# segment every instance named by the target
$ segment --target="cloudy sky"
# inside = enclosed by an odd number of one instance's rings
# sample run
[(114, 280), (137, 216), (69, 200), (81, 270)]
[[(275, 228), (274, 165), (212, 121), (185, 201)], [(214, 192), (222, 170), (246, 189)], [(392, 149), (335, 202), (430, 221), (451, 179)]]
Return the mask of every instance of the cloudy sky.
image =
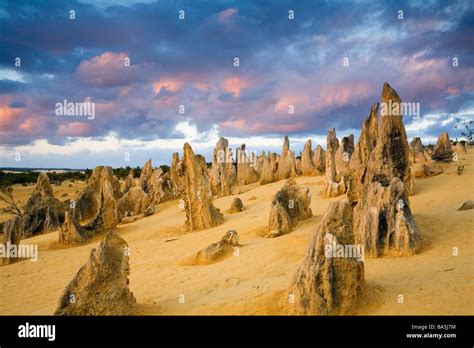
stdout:
[[(202, 0), (182, 1), (70, 1), (66, 0), (16, 1), (0, 0), (0, 166), (90, 168), (100, 164), (114, 166), (141, 165), (150, 157), (156, 165), (170, 162), (172, 152), (181, 151), (184, 141), (190, 142), (194, 149), (208, 158), (219, 136), (226, 136), (233, 146), (246, 142), (248, 150), (279, 150), (284, 135), (290, 135), (290, 147), (298, 153), (308, 137), (324, 146), (328, 128), (335, 127), (339, 137), (353, 132), (357, 139), (362, 120), (368, 115), (371, 105), (380, 99), (382, 85), (385, 81), (395, 88), (404, 102), (420, 103), (420, 117), (404, 117), (408, 137), (421, 136), (424, 142), (434, 142), (441, 131), (447, 130), (452, 138), (461, 137), (455, 121), (456, 117), (474, 118), (474, 3), (470, 1), (262, 1), (206, 1)], [(76, 103), (87, 101), (95, 103), (95, 118), (56, 116), (55, 104), (65, 100)], [(294, 113), (289, 113), (289, 105), (294, 105)]]

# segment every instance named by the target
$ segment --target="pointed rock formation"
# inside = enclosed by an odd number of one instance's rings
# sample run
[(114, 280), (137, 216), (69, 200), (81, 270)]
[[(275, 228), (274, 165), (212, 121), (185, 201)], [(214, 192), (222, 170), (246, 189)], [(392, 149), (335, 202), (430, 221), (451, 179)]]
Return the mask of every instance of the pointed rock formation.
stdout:
[(153, 173), (152, 159), (149, 159), (142, 168), (140, 175), (139, 182), (139, 186), (141, 186), (144, 191), (147, 192), (149, 191), (150, 180)]
[(275, 177), (275, 181), (279, 181), (284, 179), (288, 179), (288, 178), (297, 176), (296, 167), (296, 160), (293, 152), (290, 151), (289, 146), (289, 139), (286, 135), (284, 141), (282, 148), (282, 152), (278, 162), (278, 166), (277, 171)]
[(175, 198), (175, 193), (176, 189), (173, 185), (172, 181), (170, 178), (171, 173), (171, 169), (175, 170), (172, 165), (170, 172), (164, 173), (161, 168), (153, 169), (152, 163), (151, 159), (147, 161), (142, 169), (139, 181), (139, 185), (143, 190), (144, 192), (148, 194), (150, 201), (150, 205), (155, 205), (163, 201)]
[(351, 133), (350, 135), (342, 138), (341, 141), (340, 146), (337, 151), (335, 157), (335, 162), (337, 177), (343, 178), (346, 184), (349, 180), (348, 176), (349, 170), (349, 166), (352, 155), (354, 151), (354, 137)]
[(81, 226), (74, 216), (71, 212), (65, 212), (65, 219), (64, 223), (61, 227), (59, 234), (59, 242), (63, 244), (81, 244), (86, 242), (92, 238), (94, 234), (93, 230), (86, 227)]
[(347, 196), (351, 202), (358, 201), (362, 193), (363, 187), (365, 182), (367, 165), (369, 160), (370, 155), (376, 145), (378, 134), (378, 114), (379, 103), (374, 103), (371, 108), (370, 114), (363, 122), (361, 129), (361, 134), (358, 142), (355, 148), (353, 155), (350, 160), (349, 167), (351, 173), (349, 187), (347, 191)]
[(298, 187), (294, 178), (290, 178), (280, 190), (275, 195), (272, 201), (271, 209), (269, 219), (269, 233), (268, 237), (273, 238), (290, 232), (295, 225), (300, 221), (310, 218), (312, 215), (312, 211), (310, 207), (311, 199), (311, 194), (309, 188), (302, 188)]
[(130, 170), (130, 171), (125, 181), (124, 192), (125, 195), (131, 188), (136, 186), (133, 170)]
[(424, 163), (430, 159), (429, 155), (425, 149), (421, 141), (420, 137), (414, 137), (410, 143), (410, 148), (409, 152), (410, 156), (410, 163), (414, 164), (417, 163)]
[(257, 175), (260, 179), (262, 171), (264, 162), (265, 160), (265, 151), (262, 151), (260, 155), (257, 158), (257, 160), (255, 168), (254, 167), (256, 174), (257, 172)]
[[(114, 229), (119, 221), (119, 215), (117, 207), (117, 200), (121, 198), (120, 185), (118, 179), (114, 175), (111, 167), (100, 166), (95, 168), (86, 186), (79, 196), (78, 200), (70, 203), (71, 210), (66, 213), (65, 221), (61, 228), (59, 235), (59, 242), (66, 244), (84, 243), (95, 235), (106, 230)], [(80, 224), (82, 220), (84, 225)]]
[(129, 281), (128, 277), (130, 273), (128, 244), (119, 235), (111, 231), (105, 237), (98, 248), (91, 251), (89, 260), (78, 272), (69, 284), (65, 289), (61, 297), (57, 308), (55, 312), (56, 315), (129, 315), (133, 313), (134, 307), (136, 301), (132, 293), (129, 288)]
[(467, 154), (467, 149), (464, 142), (460, 142), (459, 140), (452, 148), (452, 150), (459, 156)]
[[(398, 177), (405, 185), (408, 193), (412, 195), (413, 189), (413, 183), (410, 172), (409, 159), (409, 147), (403, 122), (401, 112), (402, 107), (394, 108), (394, 105), (400, 105), (401, 100), (396, 91), (386, 82), (383, 87), (382, 96), (382, 104), (381, 119), (378, 134), (377, 143), (371, 154), (368, 164), (366, 182), (370, 183), (376, 181), (383, 183), (384, 188), (388, 186), (394, 177)], [(390, 107), (391, 112), (386, 111)]]
[(386, 114), (385, 107), (401, 103), (400, 96), (385, 82), (382, 93), (382, 116), (375, 147), (370, 153), (364, 177), (362, 191), (358, 191), (358, 202), (354, 209), (354, 231), (356, 243), (364, 245), (366, 255), (375, 257), (383, 255), (404, 255), (418, 252), (420, 248), (420, 235), (416, 224), (412, 216), (409, 204), (408, 195), (413, 186), (409, 164), (409, 149), (401, 114)]
[(116, 209), (116, 200), (120, 199), (121, 195), (119, 180), (114, 176), (112, 168), (107, 166), (97, 166), (93, 171), (90, 178), (88, 179), (87, 184), (75, 202), (75, 208), (74, 212), (76, 220), (84, 223), (89, 223), (91, 219), (94, 220), (99, 218), (99, 212), (101, 213), (103, 222), (105, 228), (113, 228), (118, 222), (118, 215)]
[(173, 198), (173, 190), (172, 185), (170, 179), (169, 172), (164, 173), (161, 168), (156, 168), (153, 172), (148, 182), (148, 191), (146, 191), (150, 199), (150, 205), (155, 205), (161, 202), (169, 200)]
[(410, 143), (410, 162), (412, 165), (411, 170), (412, 176), (418, 178), (422, 178), (437, 175), (442, 173), (443, 171), (440, 165), (436, 161), (432, 160), (430, 155), (424, 147), (419, 137), (414, 137)]
[(453, 159), (453, 152), (449, 138), (449, 136), (447, 132), (442, 132), (438, 138), (437, 142), (434, 148), (431, 158), (436, 161), (445, 162), (451, 162)]
[(185, 229), (189, 231), (207, 229), (222, 224), (224, 220), (223, 216), (217, 208), (215, 208), (212, 202), (212, 194), (209, 182), (206, 163), (204, 157), (200, 155), (195, 155), (190, 145), (186, 143), (183, 148), (183, 158), (180, 162), (177, 167), (179, 178), (179, 186), (186, 214)]
[(301, 315), (342, 315), (351, 314), (356, 307), (364, 285), (364, 265), (357, 254), (339, 256), (335, 251), (340, 248), (358, 248), (354, 243), (352, 227), (352, 208), (348, 200), (331, 202), (311, 241), (303, 262), (294, 275), (289, 291), (289, 297), (295, 301), (289, 304), (291, 313)]
[(325, 152), (322, 147), (318, 144), (315, 151), (314, 152), (313, 158), (313, 162), (317, 170), (317, 174), (320, 174), (325, 172), (326, 165), (326, 161)]
[(195, 264), (208, 264), (216, 261), (232, 251), (234, 247), (240, 247), (238, 233), (234, 230), (229, 230), (223, 236), (220, 241), (211, 244), (207, 247), (203, 249), (198, 252), (195, 258)]
[(17, 251), (20, 244), (23, 232), (22, 227), (22, 222), (20, 216), (14, 216), (13, 218), (5, 222), (3, 226), (3, 243), (4, 257), (0, 258), (0, 264), (10, 264), (17, 260)]
[(237, 183), (240, 185), (246, 185), (254, 183), (260, 180), (255, 170), (256, 164), (257, 159), (253, 153), (249, 158), (246, 153), (246, 147), (244, 143), (237, 151)]
[(143, 191), (142, 187), (137, 186), (130, 189), (123, 197), (118, 200), (117, 205), (118, 213), (120, 218), (127, 216), (139, 214), (144, 213), (147, 208), (150, 204), (150, 199), (148, 195)]
[(302, 163), (300, 159), (297, 158), (296, 161), (296, 171), (297, 175), (302, 175), (303, 171)]
[(369, 183), (365, 189), (364, 194), (362, 198), (354, 209), (354, 231), (356, 243), (364, 245), (366, 255), (370, 257), (376, 257), (384, 255), (399, 256), (410, 255), (418, 252), (421, 248), (420, 235), (418, 228), (414, 220), (409, 206), (408, 197), (405, 186), (399, 178), (394, 177), (388, 187), (384, 187), (381, 182), (375, 182)]
[(302, 175), (309, 175), (309, 176), (318, 174), (318, 170), (314, 162), (313, 163), (314, 154), (312, 148), (312, 142), (310, 139), (305, 143), (303, 152), (301, 158), (301, 169)]
[(237, 173), (232, 158), (232, 151), (229, 147), (227, 139), (221, 137), (216, 144), (213, 152), (212, 165), (209, 174), (211, 188), (213, 195), (222, 196), (226, 196), (231, 194), (231, 189), (235, 182)]
[(326, 182), (324, 191), (328, 197), (334, 197), (343, 194), (346, 190), (346, 186), (344, 181), (344, 177), (339, 175), (336, 166), (336, 155), (340, 147), (338, 138), (337, 140), (335, 129), (331, 128), (328, 132), (327, 138), (326, 157), (326, 165), (325, 176)]
[(277, 169), (277, 158), (275, 153), (273, 153), (269, 152), (267, 157), (264, 160), (260, 177), (259, 181), (261, 185), (269, 184), (270, 183), (275, 182), (275, 177)]
[(46, 173), (40, 173), (32, 193), (25, 206), (22, 222), (23, 238), (27, 238), (39, 233), (48, 232), (59, 229), (64, 220), (64, 216), (65, 208), (61, 202), (54, 197), (52, 188), (50, 184), (49, 179)]
[(176, 151), (172, 156), (172, 160), (170, 168), (170, 180), (172, 188), (172, 192), (173, 198), (178, 198), (179, 196), (179, 177), (177, 171), (177, 166), (179, 162), (179, 155)]

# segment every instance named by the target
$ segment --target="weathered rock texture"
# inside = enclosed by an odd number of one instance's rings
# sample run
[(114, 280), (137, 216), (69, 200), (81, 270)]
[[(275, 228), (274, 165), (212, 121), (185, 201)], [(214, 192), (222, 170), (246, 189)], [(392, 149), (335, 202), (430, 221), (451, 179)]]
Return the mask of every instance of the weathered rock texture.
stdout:
[(70, 212), (65, 212), (65, 219), (64, 223), (61, 227), (59, 234), (59, 242), (65, 244), (79, 244), (87, 242), (88, 240), (92, 238), (95, 232), (90, 226), (81, 226), (79, 222), (75, 219), (73, 214)]
[(424, 147), (419, 137), (414, 137), (410, 143), (410, 162), (412, 165), (411, 170), (412, 176), (418, 178), (422, 178), (430, 176), (437, 175), (443, 172), (442, 168), (437, 162), (432, 160), (428, 152)]
[(436, 175), (441, 174), (443, 171), (441, 167), (437, 162), (432, 160), (429, 160), (423, 163), (415, 163), (411, 168), (411, 172), (413, 177), (418, 178), (423, 178)]
[(119, 220), (117, 211), (116, 202), (121, 196), (119, 180), (114, 176), (112, 168), (107, 166), (98, 166), (93, 171), (87, 182), (86, 186), (80, 194), (79, 197), (75, 203), (74, 216), (80, 223), (91, 223), (91, 219), (95, 221), (95, 225), (101, 225), (101, 227), (106, 229), (115, 227)]
[(56, 315), (129, 315), (133, 313), (134, 307), (136, 301), (132, 293), (129, 288), (129, 282), (128, 278), (130, 271), (129, 265), (128, 246), (124, 239), (114, 232), (110, 231), (105, 237), (98, 248), (91, 251), (89, 260), (78, 272), (69, 284), (65, 289), (59, 301), (59, 304), (55, 312)]
[(183, 149), (183, 158), (178, 165), (179, 185), (186, 215), (185, 229), (189, 231), (207, 229), (221, 224), (224, 220), (223, 216), (217, 208), (215, 208), (212, 202), (212, 194), (208, 177), (206, 163), (204, 157), (200, 155), (195, 155), (190, 145), (186, 143)]
[(177, 172), (177, 166), (179, 162), (179, 155), (176, 151), (172, 156), (172, 160), (170, 168), (169, 177), (171, 183), (172, 191), (173, 198), (178, 198), (179, 196), (179, 176)]
[(460, 208), (459, 207), (458, 211), (462, 211), (474, 209), (474, 200), (469, 200), (465, 202), (464, 202)]
[(337, 140), (335, 129), (331, 128), (328, 132), (327, 138), (326, 159), (326, 164), (325, 177), (326, 181), (325, 186), (325, 192), (328, 197), (334, 197), (345, 193), (346, 189), (346, 185), (344, 181), (344, 177), (338, 174), (336, 166), (336, 155), (340, 147), (338, 138)]
[(354, 137), (351, 133), (350, 135), (342, 138), (340, 145), (336, 153), (335, 158), (335, 162), (337, 177), (343, 178), (346, 184), (349, 180), (348, 176), (349, 170), (349, 166), (352, 155), (354, 151)]
[[(366, 255), (374, 257), (387, 254), (394, 255), (405, 255), (418, 252), (420, 248), (420, 237), (418, 229), (411, 213), (408, 197), (409, 191), (412, 187), (412, 181), (409, 164), (409, 150), (401, 115), (382, 115), (376, 144), (369, 157), (362, 186), (362, 191), (358, 195), (358, 202), (354, 209), (354, 231), (356, 243), (364, 245)], [(401, 102), (398, 94), (385, 82), (382, 93), (382, 101), (386, 106)]]
[(410, 163), (414, 164), (417, 163), (423, 163), (427, 162), (430, 158), (430, 157), (428, 153), (425, 149), (421, 141), (420, 137), (414, 137), (410, 143), (409, 156), (410, 154)]
[(232, 201), (231, 206), (226, 212), (230, 214), (241, 212), (244, 210), (244, 207), (242, 202), (240, 198), (237, 197)]
[(362, 198), (354, 209), (354, 231), (356, 243), (364, 245), (366, 256), (375, 257), (386, 255), (399, 256), (410, 255), (418, 252), (421, 248), (420, 235), (418, 228), (414, 220), (409, 206), (408, 197), (405, 186), (399, 178), (394, 177), (388, 187), (384, 187), (381, 182), (373, 182), (367, 185)]
[(229, 230), (223, 236), (220, 241), (211, 244), (207, 247), (203, 249), (198, 252), (195, 258), (195, 264), (208, 264), (216, 261), (233, 251), (233, 248), (240, 246), (238, 234), (235, 230)]
[(261, 185), (269, 184), (270, 183), (275, 182), (276, 171), (277, 171), (278, 166), (277, 159), (277, 155), (274, 153), (269, 152), (267, 157), (264, 160), (260, 177), (259, 181)]
[(65, 207), (59, 200), (54, 197), (52, 188), (50, 184), (49, 179), (46, 173), (40, 173), (32, 193), (25, 206), (22, 222), (23, 239), (40, 233), (53, 231), (59, 228), (64, 220)]
[(265, 159), (265, 153), (263, 150), (260, 155), (257, 158), (256, 166), (254, 167), (255, 171), (260, 179), (261, 175)]
[(327, 253), (327, 248), (342, 245), (354, 246), (354, 240), (352, 228), (352, 208), (348, 200), (331, 202), (311, 241), (303, 262), (294, 275), (289, 291), (289, 297), (294, 298), (294, 303), (289, 303), (290, 313), (301, 315), (340, 315), (351, 314), (356, 307), (364, 285), (364, 265), (362, 261), (354, 257), (335, 257), (331, 252)]
[(309, 188), (302, 188), (298, 187), (295, 180), (291, 177), (285, 184), (275, 195), (272, 201), (269, 219), (269, 233), (268, 237), (273, 238), (290, 232), (295, 225), (300, 221), (310, 218), (312, 215), (312, 211), (310, 207), (311, 199), (311, 194)]
[(313, 161), (314, 155), (314, 153), (312, 149), (312, 142), (310, 139), (305, 143), (301, 158), (301, 171), (303, 175), (315, 175), (319, 173), (318, 169)]
[(143, 190), (141, 186), (135, 186), (128, 191), (123, 197), (118, 200), (117, 206), (119, 217), (122, 218), (126, 216), (134, 215), (144, 213), (147, 208), (150, 204), (150, 197)]
[[(392, 178), (396, 177), (400, 178), (406, 187), (408, 194), (412, 194), (413, 190), (413, 182), (411, 176), (409, 162), (409, 147), (403, 123), (400, 106), (398, 115), (392, 110), (391, 115), (382, 115), (378, 132), (376, 145), (370, 155), (367, 167), (365, 182), (369, 183), (375, 181), (382, 182), (384, 187), (388, 186)], [(395, 90), (391, 88), (389, 84), (385, 83), (382, 92), (382, 105), (392, 105), (396, 104), (400, 105), (401, 100)]]
[[(121, 196), (119, 180), (113, 174), (112, 168), (100, 166), (95, 168), (86, 186), (73, 206), (70, 205), (70, 210), (66, 213), (64, 222), (59, 233), (59, 242), (66, 244), (84, 243), (98, 233), (115, 228), (120, 219), (117, 200), (119, 200)], [(130, 192), (136, 188), (132, 188), (126, 195), (130, 196)]]
[(361, 134), (350, 161), (349, 167), (351, 172), (349, 186), (347, 191), (347, 195), (350, 201), (358, 201), (362, 193), (368, 163), (370, 155), (376, 145), (378, 134), (378, 114), (379, 103), (374, 103), (371, 108), (370, 114), (363, 122), (361, 129)]
[(163, 201), (175, 198), (174, 191), (177, 189), (173, 187), (172, 182), (170, 178), (170, 172), (165, 173), (161, 168), (153, 169), (151, 160), (148, 160), (142, 169), (139, 181), (139, 185), (143, 190), (149, 197), (150, 201), (149, 205), (155, 205)]
[(456, 145), (453, 146), (452, 149), (458, 156), (463, 155), (465, 155), (467, 153), (467, 149), (464, 143), (460, 142), (457, 142)]
[(447, 162), (449, 162), (453, 160), (453, 151), (451, 147), (451, 145), (448, 134), (447, 132), (442, 132), (438, 138), (437, 142), (433, 150), (433, 152), (431, 158), (436, 161)]
[(246, 153), (246, 147), (244, 143), (237, 151), (237, 183), (240, 185), (246, 185), (254, 183), (259, 181), (259, 176), (255, 170), (256, 164), (257, 159), (253, 153), (249, 157)]
[(313, 158), (313, 162), (318, 172), (318, 174), (324, 173), (325, 171), (326, 165), (325, 152), (322, 147), (318, 144), (315, 151), (314, 152)]
[(211, 188), (213, 195), (222, 196), (226, 196), (231, 194), (231, 187), (235, 184), (237, 172), (233, 163), (232, 152), (228, 145), (228, 140), (222, 137), (218, 141), (214, 149), (211, 168), (209, 174)]
[(23, 234), (21, 217), (15, 216), (4, 223), (3, 228), (3, 246), (5, 253), (5, 257), (0, 259), (0, 264), (10, 264), (17, 260), (17, 255), (12, 255), (12, 250), (16, 250), (14, 253), (16, 254), (21, 241), (22, 235)]
[(126, 194), (131, 188), (136, 186), (133, 170), (130, 170), (130, 171), (125, 181), (124, 190), (124, 194)]
[(275, 176), (275, 181), (286, 179), (297, 176), (296, 167), (296, 160), (293, 152), (289, 148), (289, 139), (286, 135), (284, 141), (282, 148), (282, 152), (280, 157), (278, 161), (278, 167)]

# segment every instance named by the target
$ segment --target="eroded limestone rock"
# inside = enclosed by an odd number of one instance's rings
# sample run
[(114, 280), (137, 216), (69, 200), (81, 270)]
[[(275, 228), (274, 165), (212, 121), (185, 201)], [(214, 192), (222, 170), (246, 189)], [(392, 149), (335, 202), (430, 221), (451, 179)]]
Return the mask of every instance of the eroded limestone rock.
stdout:
[(241, 212), (244, 210), (244, 207), (242, 202), (240, 198), (236, 197), (232, 202), (230, 208), (226, 211), (228, 214), (232, 214), (236, 213)]
[(269, 238), (277, 237), (283, 234), (289, 233), (298, 222), (310, 218), (312, 215), (312, 211), (310, 207), (311, 199), (311, 194), (309, 188), (301, 188), (297, 185), (295, 180), (291, 177), (285, 184), (275, 195), (272, 201), (271, 209), (269, 219)]
[(286, 135), (284, 141), (282, 148), (282, 152), (280, 157), (278, 161), (278, 165), (277, 170), (275, 176), (275, 181), (286, 179), (297, 176), (296, 165), (296, 159), (293, 152), (289, 149), (289, 139)]
[(451, 162), (453, 159), (453, 152), (449, 138), (449, 136), (447, 132), (442, 132), (438, 138), (437, 142), (433, 150), (433, 152), (431, 158), (436, 161), (445, 162)]
[(92, 250), (90, 256), (89, 260), (77, 273), (65, 289), (59, 301), (58, 307), (55, 312), (56, 315), (129, 315), (133, 313), (136, 300), (129, 288), (129, 281), (128, 277), (130, 273), (128, 244), (116, 232), (109, 231), (98, 248)]
[(360, 258), (343, 255), (345, 257), (336, 257), (332, 249), (341, 246), (355, 247), (352, 226), (352, 208), (348, 200), (331, 202), (323, 218), (311, 240), (309, 247), (303, 262), (294, 275), (289, 291), (289, 299), (294, 300), (289, 302), (289, 310), (292, 314), (305, 315), (342, 315), (351, 314), (357, 306), (364, 284), (364, 264)]
[(204, 157), (199, 155), (195, 155), (190, 145), (186, 143), (183, 149), (183, 158), (178, 165), (179, 186), (186, 214), (185, 229), (189, 231), (205, 229), (220, 225), (224, 220), (223, 216), (217, 208), (215, 208), (212, 202), (212, 196), (206, 164)]
[(64, 220), (65, 207), (59, 200), (54, 197), (52, 188), (50, 184), (49, 179), (46, 173), (40, 173), (32, 193), (25, 206), (22, 221), (23, 238), (27, 238), (37, 234), (53, 231), (59, 229)]
[(234, 230), (229, 230), (223, 236), (220, 241), (211, 244), (207, 247), (203, 249), (198, 252), (195, 258), (195, 264), (207, 264), (215, 262), (227, 254), (231, 253), (234, 247), (240, 247), (238, 233)]

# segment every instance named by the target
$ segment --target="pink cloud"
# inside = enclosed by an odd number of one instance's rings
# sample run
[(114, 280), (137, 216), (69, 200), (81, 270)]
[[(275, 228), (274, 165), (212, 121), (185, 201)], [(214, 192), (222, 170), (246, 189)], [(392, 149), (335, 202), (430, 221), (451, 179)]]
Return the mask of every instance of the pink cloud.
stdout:
[(43, 128), (44, 122), (40, 117), (28, 117), (21, 123), (19, 128), (24, 132), (30, 134), (37, 134)]
[(5, 104), (0, 104), (0, 131), (7, 131), (15, 129), (20, 121), (20, 117), (23, 110), (24, 109), (18, 108), (12, 108)]
[(288, 95), (279, 98), (275, 105), (275, 111), (280, 113), (289, 114), (289, 106), (293, 104), (295, 113), (296, 114), (300, 112), (302, 113), (306, 112), (309, 108), (309, 97), (305, 95)]
[(59, 125), (58, 131), (58, 135), (65, 136), (79, 137), (88, 135), (90, 128), (90, 124), (88, 124), (80, 122), (70, 122), (72, 123), (67, 123)]
[(179, 80), (175, 78), (163, 78), (158, 81), (153, 83), (153, 88), (155, 93), (160, 93), (161, 89), (165, 89), (172, 93), (175, 93), (179, 91), (182, 87), (183, 83)]
[(349, 85), (345, 84), (329, 85), (322, 86), (319, 92), (318, 109), (323, 109), (333, 107), (340, 107), (351, 104), (355, 101), (365, 98), (372, 92), (369, 83), (356, 82)]
[(237, 97), (239, 97), (242, 91), (243, 90), (250, 87), (252, 85), (250, 81), (237, 76), (230, 76), (222, 81), (221, 85), (224, 91), (225, 91), (232, 94)]
[(76, 71), (77, 74), (82, 81), (88, 84), (98, 86), (111, 86), (125, 84), (129, 83), (136, 69), (134, 66), (125, 66), (125, 61), (128, 56), (126, 53), (115, 53), (107, 51), (99, 56), (96, 56), (88, 60), (83, 60)]
[(218, 14), (218, 18), (219, 22), (224, 23), (228, 22), (230, 20), (235, 17), (238, 12), (238, 9), (234, 8), (230, 8), (222, 11)]
[(275, 124), (267, 123), (259, 121), (250, 121), (244, 118), (237, 118), (239, 119), (230, 120), (219, 123), (219, 127), (225, 129), (229, 129), (244, 132), (248, 134), (255, 134), (267, 132), (271, 132), (288, 133), (300, 131), (305, 129), (306, 125), (302, 122), (293, 122), (286, 124)]

